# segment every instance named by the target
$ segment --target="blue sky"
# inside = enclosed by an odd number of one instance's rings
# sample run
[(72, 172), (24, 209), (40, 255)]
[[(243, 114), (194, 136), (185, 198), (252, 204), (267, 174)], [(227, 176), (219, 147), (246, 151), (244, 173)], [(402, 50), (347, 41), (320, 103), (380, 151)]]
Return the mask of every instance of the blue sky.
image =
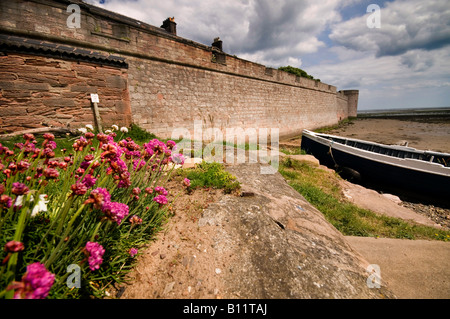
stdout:
[[(231, 0), (222, 1), (200, 0), (84, 0), (87, 2), (159, 27), (168, 16), (176, 18), (178, 35), (209, 46), (218, 35), (223, 42), (223, 49), (227, 53), (272, 67), (290, 65), (301, 68), (322, 81), (342, 89), (360, 89), (359, 110), (376, 109), (434, 107), (450, 106), (450, 0), (398, 0), (384, 1), (362, 0)], [(368, 28), (367, 19), (375, 15), (366, 9), (371, 3), (379, 6), (380, 28)]]

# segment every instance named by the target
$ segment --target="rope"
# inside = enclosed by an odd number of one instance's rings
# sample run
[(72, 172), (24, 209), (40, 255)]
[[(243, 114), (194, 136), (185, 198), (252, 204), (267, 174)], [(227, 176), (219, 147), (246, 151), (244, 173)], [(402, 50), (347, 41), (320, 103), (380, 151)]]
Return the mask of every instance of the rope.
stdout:
[(336, 168), (339, 166), (335, 160), (332, 152), (332, 147), (333, 141), (332, 141), (329, 147), (329, 152), (327, 152), (331, 155), (331, 159), (332, 158), (335, 165), (335, 169)]

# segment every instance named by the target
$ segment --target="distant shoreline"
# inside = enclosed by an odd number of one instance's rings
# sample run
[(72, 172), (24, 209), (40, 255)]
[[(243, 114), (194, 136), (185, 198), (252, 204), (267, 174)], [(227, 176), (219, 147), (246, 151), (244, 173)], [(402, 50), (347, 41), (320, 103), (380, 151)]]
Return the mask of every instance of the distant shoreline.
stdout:
[(432, 117), (441, 117), (450, 118), (450, 107), (442, 107), (440, 108), (421, 108), (399, 109), (390, 109), (368, 110), (358, 111), (357, 116), (359, 118), (397, 118)]

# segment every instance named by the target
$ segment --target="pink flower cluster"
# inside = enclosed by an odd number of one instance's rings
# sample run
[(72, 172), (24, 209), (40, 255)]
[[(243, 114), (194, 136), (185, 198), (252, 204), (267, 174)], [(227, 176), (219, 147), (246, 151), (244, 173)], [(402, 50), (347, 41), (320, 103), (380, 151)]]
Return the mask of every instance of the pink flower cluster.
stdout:
[(95, 242), (87, 242), (85, 246), (86, 251), (88, 256), (88, 260), (89, 266), (92, 271), (99, 269), (103, 261), (103, 255), (105, 251), (103, 247), (99, 243)]
[(128, 205), (121, 203), (117, 202), (113, 202), (109, 201), (111, 202), (104, 202), (104, 203), (101, 209), (104, 214), (111, 220), (117, 222), (117, 224), (120, 224), (123, 218), (125, 218), (129, 213), (129, 209)]
[(162, 195), (167, 196), (168, 194), (167, 190), (164, 187), (158, 186), (154, 188), (154, 191), (160, 195)]
[(130, 256), (133, 257), (138, 253), (138, 250), (135, 248), (131, 248), (129, 251)]
[(36, 262), (27, 266), (27, 270), (22, 278), (21, 282), (14, 282), (7, 287), (7, 290), (15, 289), (14, 295), (14, 299), (45, 299), (48, 295), (50, 290), (54, 283), (55, 275), (51, 273), (45, 268), (44, 264), (38, 263), (40, 262)]
[(117, 222), (119, 225), (124, 217), (125, 218), (129, 213), (129, 209), (128, 205), (122, 203), (116, 202), (111, 202), (111, 196), (106, 188), (97, 188), (92, 190), (89, 197), (85, 202), (85, 204), (90, 204), (90, 203), (94, 204), (94, 207), (100, 209), (105, 215), (109, 220)]
[(157, 195), (157, 196), (153, 198), (153, 200), (161, 205), (164, 205), (168, 203), (168, 198), (167, 200), (166, 196), (162, 195)]

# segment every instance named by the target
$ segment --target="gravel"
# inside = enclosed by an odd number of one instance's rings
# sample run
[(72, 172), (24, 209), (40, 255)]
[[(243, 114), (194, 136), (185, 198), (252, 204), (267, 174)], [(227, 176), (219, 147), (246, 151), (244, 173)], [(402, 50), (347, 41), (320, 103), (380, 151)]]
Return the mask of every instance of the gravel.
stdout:
[(446, 208), (430, 205), (420, 203), (416, 203), (403, 201), (401, 205), (405, 207), (409, 208), (413, 210), (417, 213), (421, 214), (427, 217), (444, 228), (450, 231), (450, 208)]

